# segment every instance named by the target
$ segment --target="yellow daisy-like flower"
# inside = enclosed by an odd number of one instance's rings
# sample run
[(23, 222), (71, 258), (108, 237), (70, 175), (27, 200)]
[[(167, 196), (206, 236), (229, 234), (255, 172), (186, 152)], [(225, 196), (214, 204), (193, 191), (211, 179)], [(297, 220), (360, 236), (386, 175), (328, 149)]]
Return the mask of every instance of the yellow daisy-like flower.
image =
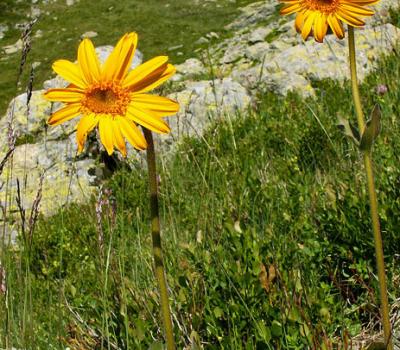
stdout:
[(304, 40), (313, 32), (315, 41), (322, 42), (327, 32), (329, 26), (339, 39), (343, 39), (345, 35), (342, 22), (354, 27), (360, 27), (365, 25), (364, 21), (359, 18), (371, 16), (375, 13), (364, 6), (377, 3), (380, 0), (279, 0), (286, 5), (279, 12), (283, 15), (297, 13), (295, 24), (296, 31), (301, 34)]
[(92, 43), (89, 39), (84, 39), (78, 47), (78, 59), (76, 64), (67, 60), (57, 60), (52, 66), (54, 71), (71, 84), (66, 88), (50, 89), (44, 93), (46, 100), (64, 102), (66, 106), (52, 114), (48, 121), (48, 125), (57, 125), (81, 115), (77, 128), (78, 153), (82, 152), (87, 135), (92, 130), (98, 125), (100, 138), (109, 156), (113, 153), (115, 147), (126, 157), (126, 150), (125, 139), (137, 149), (142, 150), (147, 149), (147, 142), (136, 124), (139, 124), (148, 129), (160, 133), (167, 133), (171, 130), (162, 118), (176, 113), (179, 109), (178, 103), (167, 98), (146, 93), (159, 86), (174, 74), (176, 70), (168, 61), (168, 56), (158, 56), (142, 64), (136, 68), (128, 72), (137, 46), (137, 33), (128, 33), (123, 36), (103, 65), (101, 66)]

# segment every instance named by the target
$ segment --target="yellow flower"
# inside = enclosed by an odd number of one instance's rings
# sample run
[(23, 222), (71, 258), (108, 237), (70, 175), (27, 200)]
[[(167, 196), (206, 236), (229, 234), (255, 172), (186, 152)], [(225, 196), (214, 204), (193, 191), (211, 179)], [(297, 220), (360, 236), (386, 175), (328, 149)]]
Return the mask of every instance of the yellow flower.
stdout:
[(168, 61), (168, 56), (158, 56), (148, 61), (128, 72), (137, 46), (137, 33), (128, 33), (122, 37), (104, 64), (100, 65), (92, 42), (88, 39), (84, 39), (78, 47), (78, 59), (76, 64), (66, 60), (57, 60), (52, 66), (54, 71), (71, 84), (66, 88), (50, 89), (43, 94), (47, 100), (64, 102), (66, 106), (52, 114), (48, 121), (48, 125), (57, 125), (81, 115), (77, 128), (78, 153), (82, 152), (87, 135), (92, 130), (98, 125), (100, 138), (107, 152), (111, 155), (115, 147), (126, 157), (126, 150), (125, 139), (136, 148), (142, 150), (147, 148), (147, 142), (136, 124), (139, 124), (148, 129), (160, 133), (167, 133), (171, 130), (162, 117), (175, 114), (179, 109), (178, 103), (167, 98), (146, 93), (157, 87), (173, 75), (176, 70)]
[(322, 42), (327, 32), (329, 26), (339, 39), (343, 39), (345, 35), (342, 22), (354, 27), (360, 27), (366, 24), (360, 18), (371, 16), (375, 13), (364, 6), (377, 3), (380, 0), (279, 0), (286, 5), (281, 9), (280, 13), (284, 15), (292, 14), (296, 12), (297, 16), (295, 22), (295, 27), (298, 33), (301, 33), (304, 40), (309, 36), (312, 30), (316, 41)]

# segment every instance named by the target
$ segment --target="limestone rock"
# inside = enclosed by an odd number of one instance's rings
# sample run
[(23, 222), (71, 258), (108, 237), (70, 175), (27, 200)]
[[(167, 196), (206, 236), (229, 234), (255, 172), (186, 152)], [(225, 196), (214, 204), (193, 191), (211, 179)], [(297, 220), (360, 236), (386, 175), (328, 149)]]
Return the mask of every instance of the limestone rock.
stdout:
[[(270, 61), (265, 63), (264, 67), (265, 71), (274, 72), (284, 71), (290, 74), (297, 74), (319, 80), (329, 78), (339, 80), (343, 80), (348, 77), (348, 61), (347, 63), (348, 50), (346, 41), (337, 39), (334, 35), (329, 35), (325, 37), (326, 45), (321, 45), (311, 40), (289, 48), (279, 53)], [(393, 49), (395, 44), (400, 38), (400, 30), (389, 23), (379, 27), (379, 30), (370, 27), (357, 30), (356, 35), (358, 74), (361, 81), (374, 67), (374, 61), (382, 54), (389, 52)]]
[(309, 80), (300, 75), (283, 71), (271, 73), (264, 69), (261, 63), (260, 65), (244, 70), (236, 70), (232, 72), (233, 79), (239, 82), (255, 95), (260, 91), (271, 91), (281, 95), (285, 95), (290, 91), (298, 92), (300, 94), (305, 97), (313, 96), (314, 92)]
[(8, 55), (13, 54), (21, 50), (22, 50), (23, 44), (22, 40), (20, 39), (14, 44), (5, 46), (2, 48), (4, 52), (4, 53)]
[[(89, 174), (90, 167), (94, 167), (94, 161), (90, 159), (75, 161), (74, 158), (76, 154), (76, 141), (69, 138), (62, 141), (53, 141), (34, 144), (27, 144), (16, 147), (13, 160), (13, 167), (11, 179), (8, 185), (8, 190), (14, 200), (17, 192), (17, 179), (19, 180), (23, 202), (23, 207), (29, 211), (36, 197), (40, 180), (40, 176), (44, 173), (43, 189), (40, 210), (42, 214), (47, 215), (53, 214), (59, 207), (69, 202), (82, 202), (89, 198), (93, 190), (90, 187), (94, 180), (93, 176)], [(4, 203), (6, 199), (5, 185), (8, 174), (7, 167), (0, 177), (0, 181), (4, 185), (0, 194), (0, 202)], [(16, 202), (12, 199), (8, 206), (11, 213), (17, 211)]]
[(98, 33), (93, 31), (90, 31), (83, 33), (81, 36), (82, 39), (87, 38), (93, 38), (98, 36)]
[(258, 43), (248, 46), (245, 51), (245, 56), (249, 59), (253, 61), (264, 61), (269, 55), (271, 51), (270, 46), (270, 44), (266, 42), (258, 42)]
[(192, 78), (206, 73), (207, 71), (203, 63), (198, 59), (194, 58), (190, 58), (183, 63), (175, 66), (177, 70), (177, 74), (172, 79), (176, 81), (184, 79)]
[(273, 2), (265, 1), (258, 1), (260, 2), (253, 3), (247, 6), (240, 9), (241, 13), (239, 17), (235, 21), (230, 24), (226, 26), (226, 29), (231, 30), (236, 30), (240, 29), (247, 28), (264, 20), (270, 16), (275, 12), (277, 12), (277, 7), (278, 9), (277, 3)]
[(396, 0), (382, 0), (370, 8), (374, 9), (375, 15), (368, 20), (368, 23), (374, 26), (382, 24), (387, 23), (390, 21), (390, 14), (389, 9), (398, 10), (400, 6), (400, 3)]
[(6, 32), (8, 31), (9, 27), (7, 25), (1, 24), (0, 25), (0, 40), (4, 38)]
[(221, 80), (209, 81), (187, 82), (184, 90), (169, 95), (169, 97), (178, 101), (181, 107), (179, 114), (168, 119), (172, 130), (171, 138), (175, 140), (183, 136), (200, 135), (206, 126), (213, 119), (223, 118), (228, 115), (234, 117), (236, 113), (240, 112), (247, 108), (250, 103), (250, 97), (247, 91), (243, 86), (229, 78), (225, 78)]
[[(53, 104), (42, 97), (45, 90), (40, 90), (38, 91), (33, 91), (29, 106), (27, 106), (27, 94), (25, 93), (18, 96), (10, 103), (7, 112), (6, 117), (0, 119), (0, 140), (6, 140), (7, 136), (7, 126), (12, 114), (13, 125), (17, 138), (27, 136), (38, 141), (46, 135), (50, 139), (57, 139), (72, 132), (73, 132), (75, 122), (70, 121), (56, 128), (47, 128), (46, 121), (53, 111), (61, 107), (61, 104)], [(4, 145), (7, 143), (3, 142), (0, 144)]]
[(272, 33), (272, 29), (267, 27), (259, 27), (252, 31), (249, 35), (248, 42), (251, 44), (259, 43), (260, 42), (264, 42), (264, 41), (268, 34)]
[(28, 17), (33, 18), (39, 18), (41, 14), (41, 11), (39, 7), (35, 6), (31, 6), (30, 13), (29, 12)]
[(224, 53), (222, 58), (220, 61), (221, 64), (228, 64), (236, 62), (240, 60), (244, 55), (244, 51), (245, 51), (247, 47), (247, 43), (245, 42), (240, 41), (236, 41), (236, 43), (232, 45), (227, 46)]

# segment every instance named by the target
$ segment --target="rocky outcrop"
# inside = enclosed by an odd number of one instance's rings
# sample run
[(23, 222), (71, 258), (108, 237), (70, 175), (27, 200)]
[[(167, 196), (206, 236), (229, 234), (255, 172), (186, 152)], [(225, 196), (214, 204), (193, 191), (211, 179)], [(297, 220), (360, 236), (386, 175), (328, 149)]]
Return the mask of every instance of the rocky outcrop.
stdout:
[[(226, 116), (233, 116), (237, 113), (243, 112), (249, 105), (251, 100), (250, 96), (246, 88), (229, 78), (217, 79), (206, 81), (190, 81), (185, 83), (184, 89), (176, 93), (170, 94), (169, 97), (178, 101), (181, 108), (177, 115), (168, 119), (172, 130), (170, 137), (173, 141), (185, 136), (200, 136), (205, 127), (212, 120)], [(164, 142), (165, 138), (163, 135), (161, 142)]]
[[(6, 167), (0, 177), (0, 204), (4, 206), (7, 201), (8, 212), (14, 213), (18, 219), (18, 208), (15, 199), (17, 192), (17, 181), (20, 186), (23, 207), (30, 210), (37, 194), (41, 176), (44, 175), (41, 205), (41, 214), (50, 215), (67, 202), (84, 202), (90, 197), (97, 184), (99, 172), (93, 159), (89, 155), (77, 157), (77, 147), (75, 139), (75, 120), (70, 121), (56, 127), (48, 127), (46, 122), (53, 110), (57, 110), (61, 105), (57, 103), (53, 104), (45, 100), (42, 95), (45, 90), (33, 91), (29, 104), (27, 102), (27, 93), (20, 95), (11, 102), (6, 116), (0, 119), (0, 155), (4, 156), (8, 149), (8, 141), (9, 137), (8, 124), (11, 119), (17, 142), (12, 161), (12, 167)], [(55, 87), (66, 86), (67, 82), (59, 77), (44, 82), (45, 89)], [(104, 46), (96, 49), (97, 54), (103, 63), (113, 48), (112, 46)], [(142, 60), (141, 52), (137, 51), (131, 66), (133, 68), (139, 65)]]
[[(278, 15), (278, 5), (269, 2), (261, 1), (252, 4), (242, 9), (242, 14), (231, 24), (226, 28), (236, 30), (235, 35), (223, 41), (211, 48), (211, 55), (214, 59), (214, 70), (219, 72), (225, 77), (230, 77), (250, 90), (251, 95), (261, 90), (268, 90), (281, 94), (285, 94), (290, 90), (296, 91), (305, 96), (313, 95), (311, 81), (329, 78), (343, 81), (348, 78), (349, 71), (347, 59), (347, 40), (339, 40), (333, 35), (327, 35), (323, 45), (317, 43), (311, 38), (305, 42), (301, 38), (294, 30), (294, 16), (282, 17)], [(391, 52), (400, 38), (400, 29), (388, 23), (390, 7), (399, 7), (398, 3), (392, 0), (383, 0), (374, 8), (376, 15), (367, 21), (365, 28), (357, 29), (356, 33), (357, 57), (359, 76), (361, 80), (375, 67), (376, 60), (382, 55)]]
[[(235, 80), (252, 90), (267, 89), (284, 95), (291, 90), (296, 91), (306, 96), (313, 95), (313, 90), (310, 82), (328, 78), (343, 81), (349, 78), (348, 55), (347, 41), (339, 40), (331, 34), (325, 40), (325, 45), (318, 44), (311, 40), (291, 46), (279, 45), (277, 50), (275, 44), (258, 43), (249, 47), (245, 52), (244, 62), (233, 67), (231, 74)], [(358, 75), (361, 80), (375, 67), (377, 60), (381, 55), (392, 51), (400, 38), (400, 29), (390, 24), (379, 25), (379, 30), (371, 27), (357, 30), (356, 45), (359, 50), (357, 55)], [(254, 63), (248, 69), (245, 63), (249, 60)], [(282, 39), (283, 44), (288, 42)]]

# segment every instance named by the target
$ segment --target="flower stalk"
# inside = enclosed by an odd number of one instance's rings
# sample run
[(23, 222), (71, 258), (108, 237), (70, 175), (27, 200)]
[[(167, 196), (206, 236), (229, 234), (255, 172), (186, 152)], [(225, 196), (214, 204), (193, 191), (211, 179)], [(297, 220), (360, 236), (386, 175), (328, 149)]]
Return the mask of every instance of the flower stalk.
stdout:
[[(380, 304), (382, 322), (383, 326), (385, 345), (387, 350), (393, 350), (393, 346), (391, 336), (391, 330), (387, 286), (384, 259), (383, 246), (378, 211), (378, 205), (374, 177), (372, 155), (371, 149), (362, 151), (366, 174), (370, 208), (375, 246), (376, 260), (378, 273), (380, 296)], [(357, 117), (358, 127), (361, 134), (365, 130), (365, 122), (361, 102), (357, 78), (355, 51), (354, 27), (348, 25), (349, 54), (351, 77), (353, 99)]]
[(170, 312), (168, 292), (164, 266), (160, 230), (159, 208), (158, 201), (158, 188), (157, 183), (156, 160), (154, 144), (151, 131), (143, 127), (143, 132), (148, 145), (147, 152), (147, 158), (149, 178), (150, 195), (151, 225), (155, 271), (156, 276), (158, 283), (160, 295), (161, 311), (165, 331), (165, 335), (167, 346), (167, 350), (175, 350), (175, 344), (172, 321)]

